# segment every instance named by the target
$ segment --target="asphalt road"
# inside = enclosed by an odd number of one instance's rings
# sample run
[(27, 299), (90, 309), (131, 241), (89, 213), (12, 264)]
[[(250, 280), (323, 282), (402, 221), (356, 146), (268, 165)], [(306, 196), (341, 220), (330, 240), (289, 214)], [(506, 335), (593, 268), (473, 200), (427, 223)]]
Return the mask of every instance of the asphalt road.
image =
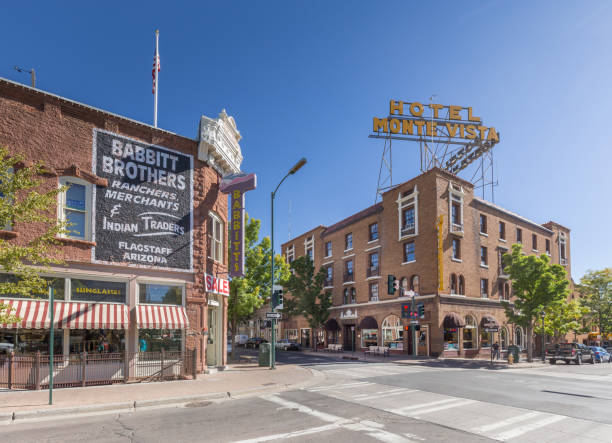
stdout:
[(285, 440), (299, 442), (323, 441), (354, 442), (469, 442), (489, 441), (546, 442), (612, 442), (612, 364), (575, 366), (557, 365), (543, 368), (498, 370), (474, 369), (469, 365), (432, 362), (428, 364), (363, 363), (292, 352), (278, 354), (279, 364), (299, 364), (322, 372), (325, 376), (320, 384), (303, 389), (215, 403), (205, 402), (190, 404), (185, 407), (142, 410), (131, 413), (72, 418), (43, 422), (17, 423), (0, 428), (0, 439), (13, 442), (28, 441), (72, 442), (77, 441), (114, 441), (155, 442), (159, 441), (256, 442)]

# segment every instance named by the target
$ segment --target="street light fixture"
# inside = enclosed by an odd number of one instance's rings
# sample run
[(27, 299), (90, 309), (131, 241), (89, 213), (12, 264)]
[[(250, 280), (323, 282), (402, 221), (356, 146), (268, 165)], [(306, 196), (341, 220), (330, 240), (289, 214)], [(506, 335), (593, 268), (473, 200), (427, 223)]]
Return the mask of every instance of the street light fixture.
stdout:
[[(271, 194), (271, 255), (270, 259), (271, 263), (271, 270), (270, 299), (272, 300), (274, 289), (274, 200), (276, 193), (280, 186), (288, 176), (294, 174), (307, 162), (306, 158), (301, 158), (289, 171), (282, 179)], [(270, 359), (270, 369), (275, 369), (275, 352), (276, 330), (276, 319), (272, 318), (272, 325)]]
[(545, 316), (546, 314), (544, 310), (541, 310), (540, 313), (542, 325), (542, 361), (544, 364), (546, 360), (545, 355), (545, 337), (544, 322)]

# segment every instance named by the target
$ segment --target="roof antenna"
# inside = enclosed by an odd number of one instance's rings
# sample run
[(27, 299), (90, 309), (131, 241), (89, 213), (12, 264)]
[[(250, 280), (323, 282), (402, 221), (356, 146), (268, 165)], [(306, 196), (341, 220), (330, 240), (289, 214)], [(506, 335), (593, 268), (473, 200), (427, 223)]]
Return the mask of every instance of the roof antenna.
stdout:
[(36, 74), (34, 69), (33, 68), (29, 70), (16, 66), (15, 65), (14, 69), (19, 72), (22, 73), (29, 73), (31, 77), (31, 86), (35, 88), (36, 86)]

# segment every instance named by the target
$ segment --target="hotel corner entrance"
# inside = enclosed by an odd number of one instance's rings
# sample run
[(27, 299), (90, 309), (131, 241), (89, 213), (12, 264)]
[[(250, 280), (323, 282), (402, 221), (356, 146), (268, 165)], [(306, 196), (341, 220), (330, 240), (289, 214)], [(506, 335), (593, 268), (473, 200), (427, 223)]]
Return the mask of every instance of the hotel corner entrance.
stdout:
[(206, 362), (207, 366), (214, 367), (223, 366), (223, 310), (222, 301), (216, 296), (209, 294), (208, 297), (208, 324), (207, 322), (208, 331), (206, 351)]

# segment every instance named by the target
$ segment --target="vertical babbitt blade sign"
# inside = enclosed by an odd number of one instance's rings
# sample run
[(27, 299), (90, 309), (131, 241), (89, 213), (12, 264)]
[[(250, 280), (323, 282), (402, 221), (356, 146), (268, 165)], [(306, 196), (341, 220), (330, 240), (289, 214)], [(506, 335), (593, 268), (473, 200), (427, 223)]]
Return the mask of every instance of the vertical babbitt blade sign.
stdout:
[(256, 174), (239, 173), (226, 176), (222, 179), (220, 187), (221, 192), (230, 193), (230, 237), (229, 241), (230, 245), (230, 262), (229, 277), (240, 277), (244, 276), (245, 248), (244, 249), (245, 210), (245, 192), (256, 188)]
[(93, 193), (93, 216), (92, 237), (95, 243), (92, 253), (93, 262), (159, 268), (193, 272), (193, 156), (178, 151), (150, 144), (102, 130), (93, 129), (93, 173), (99, 177), (107, 180), (107, 186), (95, 185)]

